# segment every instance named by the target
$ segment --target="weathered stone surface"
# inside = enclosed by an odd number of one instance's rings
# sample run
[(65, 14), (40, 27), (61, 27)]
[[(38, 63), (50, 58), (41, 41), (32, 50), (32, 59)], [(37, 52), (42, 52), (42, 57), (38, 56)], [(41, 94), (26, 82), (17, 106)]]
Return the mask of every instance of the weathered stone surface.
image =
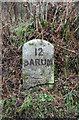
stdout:
[(23, 49), (23, 84), (25, 89), (26, 87), (26, 89), (30, 87), (37, 86), (35, 85), (50, 83), (54, 83), (54, 46), (48, 42), (44, 40), (37, 39), (33, 39), (35, 40), (32, 40), (24, 44)]

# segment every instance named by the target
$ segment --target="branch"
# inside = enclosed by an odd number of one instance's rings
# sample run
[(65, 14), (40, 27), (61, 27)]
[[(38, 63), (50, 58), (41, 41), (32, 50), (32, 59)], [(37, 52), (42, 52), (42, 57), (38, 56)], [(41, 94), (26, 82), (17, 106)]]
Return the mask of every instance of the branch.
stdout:
[(65, 48), (61, 46), (57, 45), (59, 47), (63, 49), (76, 54), (79, 55), (79, 53), (76, 52), (76, 51)]
[(1, 117), (8, 118), (13, 120), (13, 118), (9, 116), (1, 115), (0, 114)]

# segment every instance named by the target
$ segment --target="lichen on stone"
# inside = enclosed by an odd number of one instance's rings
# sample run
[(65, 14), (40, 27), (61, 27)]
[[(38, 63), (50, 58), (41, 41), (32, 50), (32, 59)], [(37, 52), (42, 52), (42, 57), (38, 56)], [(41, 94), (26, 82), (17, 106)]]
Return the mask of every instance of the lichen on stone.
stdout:
[(31, 45), (35, 45), (33, 43), (29, 43), (29, 47)]
[(46, 78), (45, 81), (48, 82), (49, 82), (48, 78)]

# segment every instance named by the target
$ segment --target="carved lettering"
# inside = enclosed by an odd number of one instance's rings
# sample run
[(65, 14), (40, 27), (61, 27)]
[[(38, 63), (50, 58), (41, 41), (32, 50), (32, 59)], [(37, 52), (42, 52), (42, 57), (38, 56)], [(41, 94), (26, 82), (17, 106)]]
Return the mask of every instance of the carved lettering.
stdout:
[(41, 63), (42, 65), (46, 65), (46, 58), (45, 60), (41, 59)]
[(40, 59), (35, 59), (35, 65), (40, 65)]
[(24, 67), (28, 66), (29, 64), (28, 60), (25, 60)]
[(47, 59), (47, 66), (53, 65), (52, 64), (52, 59), (48, 60), (50, 59)]
[(30, 65), (34, 65), (34, 62), (32, 58), (30, 61)]
[(31, 59), (30, 62), (27, 60), (25, 60), (24, 67), (29, 66), (27, 65), (33, 66), (31, 65), (35, 66), (34, 65), (38, 66), (39, 65), (43, 65), (52, 66), (53, 62), (52, 64), (52, 59), (46, 59), (48, 60), (44, 59), (34, 59), (36, 60)]

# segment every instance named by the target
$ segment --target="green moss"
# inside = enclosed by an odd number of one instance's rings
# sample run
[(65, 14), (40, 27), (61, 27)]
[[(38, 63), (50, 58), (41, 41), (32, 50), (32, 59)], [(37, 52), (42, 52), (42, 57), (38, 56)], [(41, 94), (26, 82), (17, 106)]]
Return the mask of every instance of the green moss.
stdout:
[(41, 42), (40, 45), (43, 45), (43, 42)]
[(46, 73), (44, 72), (46, 71), (42, 70), (42, 74)]
[(29, 74), (27, 73), (26, 72), (23, 76), (23, 81), (25, 81), (25, 79), (28, 79)]
[(48, 82), (49, 82), (48, 78), (46, 78), (45, 81)]
[(29, 43), (29, 47), (31, 45), (35, 45), (33, 43)]
[(31, 74), (26, 73), (23, 75), (28, 76)]
[[(43, 60), (45, 60), (45, 57), (43, 57)], [(43, 51), (43, 53), (44, 53), (44, 52)]]
[(55, 64), (54, 63), (53, 68), (55, 68)]
[(43, 40), (41, 40), (41, 43), (43, 43)]
[(23, 76), (23, 80), (28, 79), (28, 76), (24, 75)]
[(47, 73), (50, 75), (51, 73), (52, 72)]
[(48, 63), (47, 66), (48, 67), (49, 67)]
[(36, 43), (35, 46), (36, 48)]
[(54, 46), (54, 44), (51, 45)]
[(24, 57), (22, 60), (23, 64), (24, 62)]
[(27, 75), (25, 78), (26, 79), (28, 79)]

